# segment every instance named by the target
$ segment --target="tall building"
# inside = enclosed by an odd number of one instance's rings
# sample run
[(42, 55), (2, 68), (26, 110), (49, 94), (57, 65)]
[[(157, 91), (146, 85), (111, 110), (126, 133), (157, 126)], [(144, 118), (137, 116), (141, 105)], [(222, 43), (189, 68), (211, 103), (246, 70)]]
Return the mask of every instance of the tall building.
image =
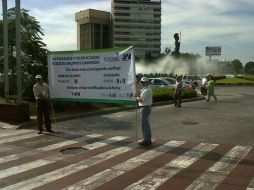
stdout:
[(77, 48), (78, 50), (89, 49), (96, 49), (107, 48), (112, 47), (112, 39), (111, 24), (110, 13), (108, 12), (90, 9), (86, 9), (88, 10), (81, 11), (75, 14), (75, 19), (77, 22)]
[(159, 55), (161, 50), (161, 0), (112, 0), (111, 11), (112, 17), (113, 47), (119, 47), (134, 46), (135, 51), (135, 55), (140, 58), (145, 58), (143, 57), (150, 56), (155, 57)]

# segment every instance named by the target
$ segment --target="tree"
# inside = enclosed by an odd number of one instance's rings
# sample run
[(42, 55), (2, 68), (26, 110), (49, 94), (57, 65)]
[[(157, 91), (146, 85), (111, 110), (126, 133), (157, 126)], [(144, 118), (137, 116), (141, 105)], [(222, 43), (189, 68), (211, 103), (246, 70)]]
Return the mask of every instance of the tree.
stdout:
[[(45, 77), (47, 77), (47, 53), (46, 44), (42, 42), (43, 31), (39, 23), (34, 17), (29, 15), (27, 10), (21, 8), (21, 58), (22, 74), (22, 78), (23, 88), (26, 95), (31, 96), (31, 86), (34, 81), (30, 82), (37, 73), (41, 74)], [(7, 15), (8, 23), (8, 41), (9, 45), (8, 49), (9, 53), (9, 66), (11, 75), (10, 78), (10, 87), (16, 86), (16, 58), (15, 54), (16, 38), (16, 30), (15, 21), (16, 15), (15, 8), (10, 8), (12, 9), (8, 9)], [(3, 44), (3, 20), (0, 23), (0, 43)], [(0, 51), (0, 57), (3, 58), (3, 53), (4, 52)], [(15, 88), (11, 89), (15, 94), (16, 90)], [(0, 59), (0, 62), (3, 66), (3, 61), (4, 60)]]
[(166, 47), (164, 51), (165, 56), (166, 55), (171, 53), (172, 51), (170, 47)]
[(254, 74), (254, 62), (251, 61), (247, 63), (246, 64), (244, 68), (245, 73), (250, 74)]
[(243, 67), (242, 63), (237, 59), (236, 59), (232, 61), (231, 64), (232, 71), (236, 74), (240, 73), (242, 71)]

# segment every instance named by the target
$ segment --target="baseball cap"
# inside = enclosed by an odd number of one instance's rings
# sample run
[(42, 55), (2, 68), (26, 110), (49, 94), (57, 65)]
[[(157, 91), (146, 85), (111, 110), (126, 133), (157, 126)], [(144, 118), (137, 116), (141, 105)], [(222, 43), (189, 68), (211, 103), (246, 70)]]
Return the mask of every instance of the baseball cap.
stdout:
[(146, 77), (142, 77), (141, 80), (141, 82), (149, 82), (149, 79)]
[(40, 75), (36, 75), (35, 79), (36, 78), (37, 79), (41, 79), (43, 77)]

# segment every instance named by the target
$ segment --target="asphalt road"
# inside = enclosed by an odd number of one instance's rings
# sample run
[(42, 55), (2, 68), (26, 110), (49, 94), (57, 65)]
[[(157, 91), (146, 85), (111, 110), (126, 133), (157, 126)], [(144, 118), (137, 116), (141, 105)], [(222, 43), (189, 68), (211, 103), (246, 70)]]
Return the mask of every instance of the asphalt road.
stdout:
[[(179, 140), (193, 142), (201, 142), (210, 143), (247, 145), (254, 146), (254, 86), (242, 86), (226, 87), (216, 87), (215, 92), (219, 101), (215, 102), (212, 97), (210, 102), (202, 101), (183, 103), (181, 108), (175, 107), (172, 105), (153, 107), (150, 120), (153, 138), (157, 139), (174, 140)], [(138, 130), (138, 137), (141, 138), (142, 136), (140, 128), (140, 119), (138, 114), (134, 110), (130, 111), (125, 111), (103, 115), (90, 116), (52, 124), (56, 131), (81, 134), (92, 133), (98, 133), (114, 135), (136, 136), (136, 125)]]

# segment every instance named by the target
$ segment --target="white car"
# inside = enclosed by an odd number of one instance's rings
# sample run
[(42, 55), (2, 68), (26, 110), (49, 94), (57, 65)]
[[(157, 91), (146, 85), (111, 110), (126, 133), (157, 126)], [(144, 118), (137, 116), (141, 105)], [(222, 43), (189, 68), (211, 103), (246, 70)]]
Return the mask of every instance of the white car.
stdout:
[[(166, 79), (167, 81), (173, 85), (174, 85), (175, 88), (176, 84), (176, 79), (175, 78), (167, 77), (161, 77), (162, 79)], [(184, 82), (182, 84), (183, 89), (184, 88), (188, 88), (189, 86), (190, 85)]]
[(202, 83), (202, 79), (197, 75), (184, 75), (183, 78), (183, 82), (184, 82), (188, 84), (190, 84), (194, 82), (199, 86), (197, 87), (200, 87)]
[(149, 78), (149, 82), (151, 87), (154, 88), (175, 88), (175, 84), (172, 84), (165, 79), (161, 78)]

